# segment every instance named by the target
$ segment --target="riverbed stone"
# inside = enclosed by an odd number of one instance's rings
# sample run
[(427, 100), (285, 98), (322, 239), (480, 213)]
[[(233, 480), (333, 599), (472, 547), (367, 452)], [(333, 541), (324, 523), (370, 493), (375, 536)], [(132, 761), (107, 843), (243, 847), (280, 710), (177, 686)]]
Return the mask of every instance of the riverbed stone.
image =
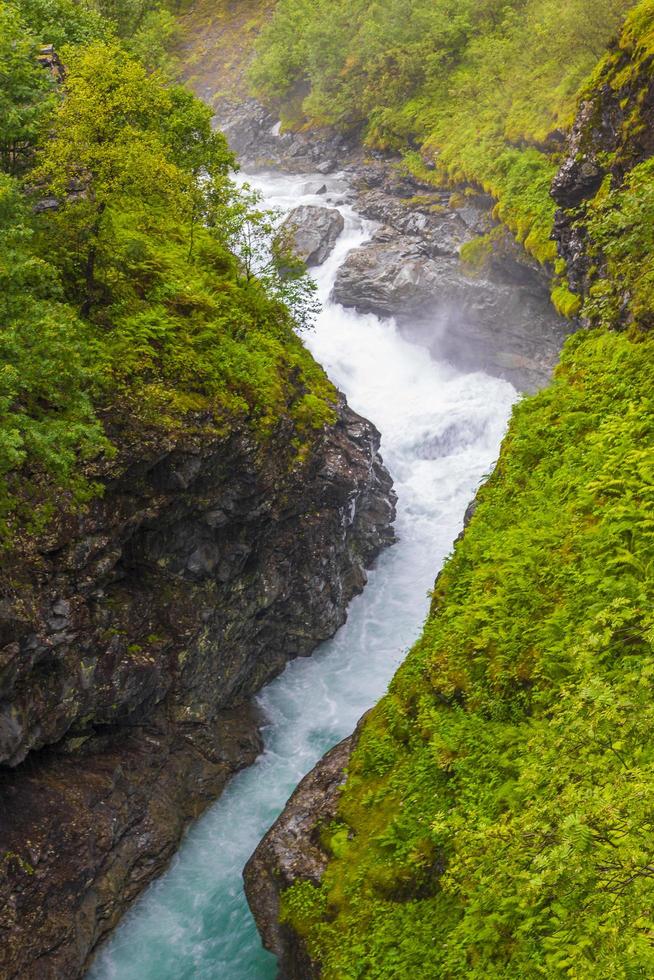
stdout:
[(344, 228), (344, 219), (339, 209), (314, 205), (302, 205), (290, 211), (282, 227), (289, 234), (292, 251), (309, 267), (321, 265), (332, 252), (337, 240)]

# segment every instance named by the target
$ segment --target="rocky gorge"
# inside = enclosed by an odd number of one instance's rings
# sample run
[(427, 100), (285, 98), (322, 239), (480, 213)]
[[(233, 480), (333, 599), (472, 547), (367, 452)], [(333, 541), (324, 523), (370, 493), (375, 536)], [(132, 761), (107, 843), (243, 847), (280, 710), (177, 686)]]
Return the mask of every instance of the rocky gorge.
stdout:
[[(264, 451), (243, 432), (205, 443), (193, 439), (127, 452), (122, 473), (108, 481), (104, 495), (81, 520), (36, 550), (28, 567), (9, 570), (1, 612), (0, 727), (3, 861), (0, 970), (9, 978), (81, 977), (94, 951), (135, 897), (165, 868), (188, 822), (217, 797), (233, 773), (256, 758), (261, 746), (252, 695), (293, 657), (305, 656), (342, 625), (349, 599), (365, 585), (365, 570), (393, 539), (394, 494), (379, 455), (376, 429), (340, 402), (337, 422), (318, 436), (305, 462), (298, 464), (286, 452), (295, 434), (283, 424)], [(415, 180), (384, 154), (363, 154), (355, 141), (334, 133), (282, 133), (273, 113), (247, 100), (218, 117), (245, 168), (312, 175), (343, 174), (342, 191), (324, 192), (325, 208), (301, 209), (290, 217), (298, 253), (312, 266), (329, 256), (342, 226), (335, 206), (346, 200), (379, 226), (370, 241), (353, 250), (339, 270), (332, 297), (346, 308), (397, 319), (401, 330), (436, 356), (466, 370), (484, 370), (531, 392), (546, 383), (569, 327), (550, 307), (546, 275), (510, 238), (498, 234), (492, 257), (481, 272), (463, 267), (460, 249), (493, 228), (492, 201), (479, 191), (458, 197)], [(331, 817), (351, 745), (348, 740), (309, 776), (247, 870), (248, 887), (266, 943), (281, 957), (285, 976), (306, 979), (314, 969), (289, 932), (277, 929), (278, 886), (308, 875), (318, 881), (327, 856), (320, 853), (317, 821)], [(305, 843), (311, 839), (313, 866), (307, 871)]]
[(217, 797), (231, 774), (254, 759), (261, 747), (250, 697), (293, 657), (307, 655), (342, 624), (349, 600), (365, 586), (365, 569), (393, 538), (394, 495), (378, 454), (379, 434), (341, 401), (338, 421), (316, 438), (307, 459), (299, 465), (288, 452), (292, 431), (282, 425), (270, 446), (261, 447), (244, 432), (213, 441), (179, 440), (126, 454), (121, 474), (107, 484), (105, 494), (76, 525), (69, 524), (9, 577), (5, 569), (2, 614), (1, 835), (3, 855), (0, 971), (5, 978), (80, 977), (93, 950), (135, 896), (165, 867), (187, 822)]

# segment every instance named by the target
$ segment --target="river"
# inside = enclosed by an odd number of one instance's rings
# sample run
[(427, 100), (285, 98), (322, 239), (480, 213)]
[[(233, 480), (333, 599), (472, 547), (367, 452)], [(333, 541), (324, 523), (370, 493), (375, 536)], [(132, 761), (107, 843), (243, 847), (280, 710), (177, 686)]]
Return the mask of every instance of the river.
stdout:
[[(235, 777), (217, 803), (190, 829), (167, 873), (147, 889), (100, 952), (86, 978), (95, 980), (274, 980), (277, 961), (263, 950), (244, 897), (241, 876), (243, 866), (301, 778), (328, 749), (353, 731), (359, 717), (380, 697), (411, 643), (417, 638), (428, 607), (428, 591), (462, 524), (465, 508), (494, 463), (516, 393), (510, 384), (481, 373), (463, 374), (431, 358), (426, 350), (402, 337), (393, 321), (344, 310), (328, 300), (335, 275), (347, 252), (368, 239), (374, 226), (359, 217), (348, 202), (339, 204), (346, 226), (329, 260), (316, 271), (323, 309), (314, 329), (305, 335), (305, 342), (356, 411), (373, 421), (382, 433), (382, 453), (398, 492), (397, 544), (379, 558), (363, 595), (352, 602), (347, 623), (309, 659), (296, 660), (259, 694), (259, 702), (265, 716), (265, 751), (252, 767)], [(326, 198), (315, 193), (325, 183), (335, 199), (342, 197), (343, 183), (335, 178), (271, 174), (248, 178), (270, 204), (286, 210), (302, 203), (324, 204)]]

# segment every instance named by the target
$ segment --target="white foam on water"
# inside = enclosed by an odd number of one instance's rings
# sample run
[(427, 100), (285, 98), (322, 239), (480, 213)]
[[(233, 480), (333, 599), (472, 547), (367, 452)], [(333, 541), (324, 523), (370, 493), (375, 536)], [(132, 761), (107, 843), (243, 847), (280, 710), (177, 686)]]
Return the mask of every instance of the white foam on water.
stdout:
[[(258, 696), (266, 717), (265, 751), (253, 766), (233, 779), (219, 801), (192, 827), (167, 873), (147, 889), (100, 953), (87, 976), (91, 980), (272, 980), (276, 975), (275, 959), (263, 950), (243, 894), (241, 875), (243, 866), (301, 778), (328, 749), (352, 731), (361, 715), (383, 694), (392, 675), (420, 631), (428, 606), (427, 594), (461, 527), (466, 506), (495, 461), (516, 391), (509, 383), (480, 374), (461, 374), (402, 337), (393, 321), (347, 311), (328, 300), (337, 271), (349, 250), (367, 240), (374, 226), (358, 217), (349, 204), (340, 205), (346, 227), (329, 259), (316, 273), (324, 309), (305, 342), (356, 411), (373, 421), (382, 433), (382, 453), (399, 494), (397, 528), (399, 543), (380, 556), (364, 593), (351, 602), (347, 624), (310, 658), (295, 661)], [(326, 183), (329, 194), (339, 197), (348, 189), (342, 177), (270, 175), (247, 177), (251, 185), (261, 190), (268, 204), (285, 210), (303, 203), (324, 204), (325, 197), (316, 194)]]

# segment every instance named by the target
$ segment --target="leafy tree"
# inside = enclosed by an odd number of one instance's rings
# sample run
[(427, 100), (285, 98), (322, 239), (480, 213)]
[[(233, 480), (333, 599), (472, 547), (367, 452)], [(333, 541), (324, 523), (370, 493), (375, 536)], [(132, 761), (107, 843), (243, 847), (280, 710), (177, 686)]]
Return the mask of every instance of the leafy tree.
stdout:
[(148, 75), (142, 65), (114, 44), (95, 43), (80, 53), (68, 49), (65, 96), (55, 115), (52, 135), (43, 149), (36, 177), (60, 202), (58, 210), (43, 221), (43, 232), (64, 269), (70, 298), (78, 300), (83, 317), (114, 299), (117, 287), (120, 226), (124, 232), (124, 215), (138, 216), (140, 228), (160, 238), (186, 238), (189, 259), (193, 258), (198, 236), (208, 226), (229, 256), (234, 251), (239, 261), (233, 268), (248, 286), (254, 282), (270, 296), (290, 305), (298, 320), (306, 321), (311, 316), (313, 288), (304, 267), (293, 261), (277, 230), (278, 220), (261, 209), (255, 195), (239, 192), (228, 176), (235, 163), (223, 136), (212, 129), (210, 109), (181, 87), (163, 87), (157, 75)]
[(289, 309), (297, 326), (304, 329), (310, 326), (319, 309), (315, 296), (316, 284), (307, 274), (306, 265), (293, 253), (294, 239), (292, 229), (285, 224), (283, 212), (263, 208), (260, 195), (247, 186), (214, 216), (213, 232), (230, 247), (238, 259), (238, 278), (247, 286), (263, 287), (268, 295), (277, 299)]
[(93, 489), (78, 468), (79, 458), (96, 456), (110, 447), (95, 416), (90, 397), (94, 385), (88, 331), (71, 310), (62, 301), (62, 292), (56, 270), (36, 254), (25, 205), (16, 184), (4, 175), (0, 179), (0, 398), (0, 540), (7, 536), (9, 515), (15, 513), (28, 523), (38, 517), (38, 506), (43, 500), (38, 486), (52, 481), (81, 500)]
[(114, 25), (119, 37), (128, 38), (134, 36), (141, 28), (149, 15), (157, 10), (159, 6), (156, 0), (96, 0), (98, 9), (103, 18)]
[(94, 306), (108, 297), (97, 271), (110, 269), (114, 236), (113, 223), (119, 211), (135, 207), (154, 212), (165, 210), (173, 221), (187, 217), (195, 208), (195, 181), (200, 167), (198, 154), (204, 150), (208, 167), (225, 169), (230, 159), (223, 140), (198, 129), (198, 115), (191, 97), (176, 90), (166, 90), (155, 76), (148, 76), (143, 66), (115, 44), (98, 42), (80, 50), (66, 50), (67, 73), (63, 98), (55, 114), (52, 135), (43, 148), (35, 177), (60, 203), (57, 214), (45, 224), (45, 232), (60, 258), (70, 296), (79, 298), (82, 315), (88, 316)]
[(125, 38), (125, 44), (130, 53), (142, 63), (148, 71), (157, 70), (161, 75), (171, 79), (175, 78), (179, 73), (177, 60), (170, 52), (179, 30), (175, 16), (164, 7), (147, 11), (135, 33)]
[(109, 36), (112, 31), (111, 25), (105, 20), (94, 6), (84, 0), (14, 0), (13, 6), (20, 11), (20, 15), (31, 31), (42, 43), (53, 44), (58, 50), (68, 43), (81, 44)]
[(29, 163), (32, 151), (52, 102), (52, 81), (37, 61), (38, 40), (27, 28), (25, 23), (13, 7), (0, 2), (0, 165), (5, 172), (15, 175), (23, 171)]

